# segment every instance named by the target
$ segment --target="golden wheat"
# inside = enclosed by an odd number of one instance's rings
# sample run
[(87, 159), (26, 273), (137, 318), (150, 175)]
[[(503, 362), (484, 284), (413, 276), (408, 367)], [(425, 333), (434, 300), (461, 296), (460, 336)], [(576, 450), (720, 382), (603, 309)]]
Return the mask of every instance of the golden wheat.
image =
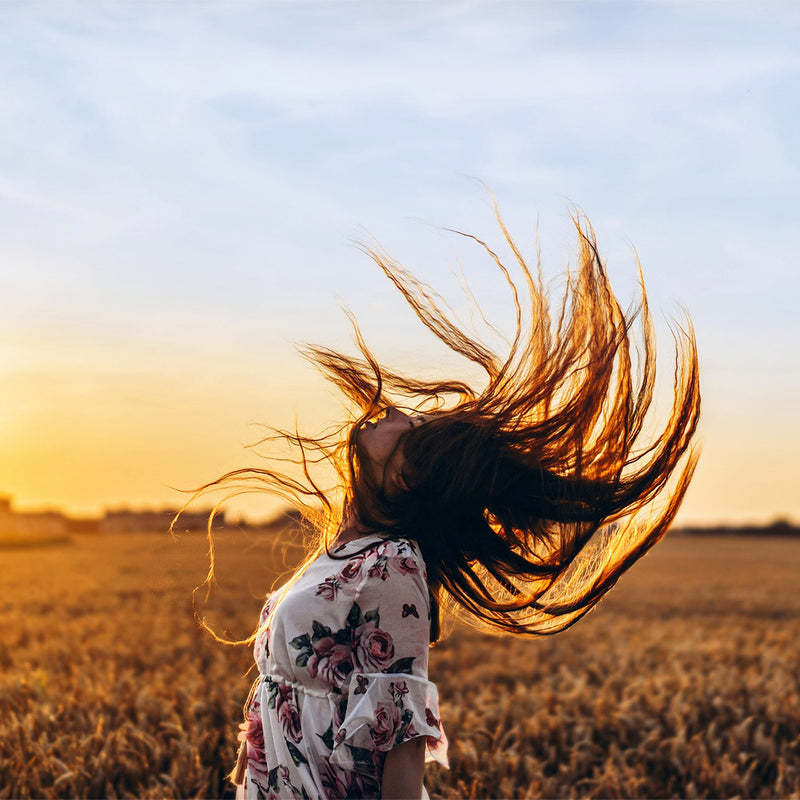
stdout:
[[(800, 797), (800, 595), (797, 591), (800, 541), (675, 537), (658, 546), (589, 617), (561, 636), (539, 640), (491, 639), (460, 628), (432, 652), (431, 673), (440, 688), (451, 747), (451, 771), (430, 767), (425, 779), (432, 797)], [(252, 678), (248, 648), (225, 648), (200, 630), (192, 618), (191, 589), (204, 577), (205, 544), (191, 535), (174, 544), (167, 537), (77, 537), (68, 545), (0, 552), (0, 797), (209, 797), (233, 794), (224, 777), (234, 758), (241, 707)], [(225, 581), (208, 607), (211, 622), (237, 638), (249, 633), (265, 590), (285, 565), (271, 540), (233, 532), (220, 537), (219, 572)]]

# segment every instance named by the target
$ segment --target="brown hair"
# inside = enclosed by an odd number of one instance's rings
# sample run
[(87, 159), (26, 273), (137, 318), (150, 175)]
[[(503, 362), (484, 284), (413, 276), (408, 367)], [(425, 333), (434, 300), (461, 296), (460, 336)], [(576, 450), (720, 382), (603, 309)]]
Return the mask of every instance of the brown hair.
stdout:
[[(655, 376), (655, 335), (643, 283), (637, 306), (625, 314), (611, 288), (589, 221), (577, 212), (573, 217), (579, 244), (579, 261), (553, 314), (539, 268), (535, 275), (528, 267), (495, 208), (496, 218), (524, 281), (524, 295), (499, 257), (482, 239), (456, 231), (481, 246), (509, 284), (516, 310), (516, 335), (503, 359), (447, 319), (429, 288), (381, 249), (362, 246), (405, 298), (423, 324), (451, 349), (485, 370), (487, 383), (481, 390), (461, 381), (423, 381), (393, 372), (378, 364), (351, 317), (361, 357), (354, 358), (320, 346), (307, 346), (305, 353), (340, 389), (356, 410), (346, 437), (344, 428), (319, 438), (284, 432), (278, 433), (298, 449), (304, 480), (270, 470), (240, 470), (223, 477), (222, 481), (254, 480), (302, 506), (323, 534), (313, 553), (326, 546), (347, 512), (364, 526), (389, 536), (414, 538), (421, 546), (434, 599), (475, 626), (497, 632), (549, 634), (565, 629), (590, 610), (634, 562), (662, 538), (680, 506), (697, 461), (691, 447), (700, 409), (697, 348), (691, 322), (675, 328), (676, 354), (672, 411), (659, 435), (645, 439), (643, 432), (653, 396)], [(432, 419), (402, 435), (403, 477), (410, 491), (389, 499), (359, 466), (358, 427), (388, 404), (432, 409)], [(320, 487), (310, 470), (319, 460), (334, 465), (340, 478), (333, 492)]]

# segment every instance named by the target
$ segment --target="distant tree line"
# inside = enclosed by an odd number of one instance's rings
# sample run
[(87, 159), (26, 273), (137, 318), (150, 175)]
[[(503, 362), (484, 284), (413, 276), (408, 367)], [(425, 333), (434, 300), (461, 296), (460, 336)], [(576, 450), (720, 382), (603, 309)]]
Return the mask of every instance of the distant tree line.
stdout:
[(789, 537), (800, 536), (800, 527), (786, 519), (781, 518), (765, 525), (755, 525), (749, 524), (738, 526), (726, 525), (678, 527), (673, 529), (673, 533), (696, 535), (727, 535), (750, 536), (774, 536)]

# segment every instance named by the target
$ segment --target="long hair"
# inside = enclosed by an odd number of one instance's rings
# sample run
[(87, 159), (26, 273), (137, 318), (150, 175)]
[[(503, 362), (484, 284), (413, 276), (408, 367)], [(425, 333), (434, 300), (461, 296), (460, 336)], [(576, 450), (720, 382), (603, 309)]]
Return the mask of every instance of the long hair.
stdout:
[[(573, 214), (580, 256), (559, 303), (553, 310), (539, 267), (531, 272), (495, 207), (495, 216), (522, 279), (522, 289), (490, 245), (478, 238), (455, 230), (483, 249), (509, 286), (516, 313), (516, 334), (502, 357), (454, 324), (442, 310), (434, 292), (382, 249), (362, 246), (404, 297), (422, 323), (452, 350), (486, 372), (485, 386), (478, 388), (462, 380), (422, 380), (385, 369), (372, 354), (351, 316), (359, 358), (319, 346), (307, 346), (303, 353), (341, 390), (353, 409), (349, 425), (317, 438), (294, 432), (276, 432), (297, 449), (302, 479), (271, 469), (238, 470), (217, 481), (244, 490), (256, 485), (280, 493), (313, 520), (319, 536), (309, 550), (309, 559), (327, 545), (346, 514), (384, 536), (415, 538), (423, 552), (434, 602), (473, 625), (496, 633), (551, 634), (569, 627), (596, 604), (627, 569), (663, 537), (674, 518), (690, 482), (698, 458), (691, 445), (698, 421), (700, 402), (697, 349), (692, 323), (674, 327), (675, 367), (672, 409), (659, 434), (645, 436), (655, 384), (655, 338), (640, 269), (640, 296), (634, 308), (625, 314), (612, 290), (590, 223), (579, 213)], [(432, 417), (402, 436), (403, 480), (410, 490), (389, 498), (361, 466), (358, 429), (388, 404), (425, 409)], [(333, 466), (339, 479), (332, 488), (321, 487), (311, 471), (320, 461)]]

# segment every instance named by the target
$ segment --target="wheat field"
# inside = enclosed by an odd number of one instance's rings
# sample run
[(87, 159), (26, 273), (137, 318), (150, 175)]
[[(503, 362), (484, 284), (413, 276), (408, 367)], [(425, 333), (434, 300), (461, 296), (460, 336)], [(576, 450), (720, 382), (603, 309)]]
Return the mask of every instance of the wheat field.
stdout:
[[(492, 638), (458, 628), (431, 653), (431, 675), (439, 686), (450, 745), (451, 770), (429, 766), (425, 781), (432, 798), (800, 797), (800, 540), (673, 536), (630, 571), (600, 607), (566, 633), (539, 640)], [(72, 542), (34, 549), (0, 550), (0, 797), (216, 797), (233, 795), (225, 776), (235, 755), (237, 726), (251, 679), (249, 649), (221, 646), (199, 629), (192, 616), (191, 589), (205, 577), (206, 547), (201, 537), (76, 536)], [(264, 592), (286, 561), (271, 539), (233, 531), (220, 537), (220, 588), (208, 607), (210, 622), (234, 636), (245, 636), (255, 621)]]

